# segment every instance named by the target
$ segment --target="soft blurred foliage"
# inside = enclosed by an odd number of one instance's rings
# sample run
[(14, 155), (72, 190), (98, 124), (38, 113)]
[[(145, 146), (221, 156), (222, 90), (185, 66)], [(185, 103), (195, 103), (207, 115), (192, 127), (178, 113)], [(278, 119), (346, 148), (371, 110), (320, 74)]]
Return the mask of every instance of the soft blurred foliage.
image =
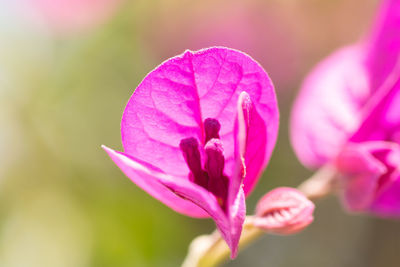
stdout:
[[(102, 143), (114, 148), (121, 148), (119, 126), (121, 114), (127, 101), (140, 80), (160, 62), (187, 49), (193, 50), (214, 45), (230, 46), (248, 53), (263, 65), (275, 83), (281, 110), (281, 124), (279, 140), (270, 164), (257, 188), (248, 201), (248, 213), (252, 213), (256, 202), (265, 192), (277, 186), (295, 186), (311, 174), (298, 163), (290, 147), (287, 124), (291, 105), (302, 79), (312, 66), (337, 47), (358, 40), (367, 28), (377, 4), (376, 0), (205, 0), (201, 1), (177, 0), (93, 1), (2, 0), (0, 6), (0, 266), (10, 267), (117, 266), (178, 266), (184, 257), (190, 240), (198, 235), (211, 232), (214, 226), (210, 220), (191, 219), (175, 213), (145, 193), (125, 178), (100, 147)], [(315, 222), (303, 233), (290, 237), (266, 236), (239, 255), (236, 261), (230, 262), (226, 266), (398, 266), (398, 249), (400, 245), (399, 223), (361, 216), (350, 216), (344, 212), (335, 197), (318, 202)]]

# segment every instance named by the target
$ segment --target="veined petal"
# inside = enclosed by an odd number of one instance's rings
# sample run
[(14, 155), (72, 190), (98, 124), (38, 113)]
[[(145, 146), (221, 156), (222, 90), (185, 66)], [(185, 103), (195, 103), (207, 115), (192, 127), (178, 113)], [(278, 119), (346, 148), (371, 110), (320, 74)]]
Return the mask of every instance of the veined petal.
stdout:
[(263, 114), (263, 110), (259, 111), (248, 94), (245, 91), (240, 94), (237, 105), (237, 112), (234, 135), (235, 139), (235, 158), (236, 163), (230, 186), (230, 194), (235, 197), (239, 188), (242, 183), (245, 194), (248, 195), (256, 184), (262, 172), (266, 167), (269, 160), (276, 141), (278, 125), (277, 121), (272, 120)]
[[(237, 249), (237, 245), (239, 241), (246, 210), (245, 203), (245, 194), (249, 194), (251, 190), (255, 185), (262, 172), (265, 168), (269, 160), (271, 153), (276, 141), (278, 125), (278, 121), (273, 119), (269, 123), (260, 116), (248, 93), (244, 91), (239, 96), (237, 104), (237, 112), (234, 135), (235, 139), (235, 164), (233, 167), (233, 174), (229, 183), (228, 198), (228, 215), (231, 221), (232, 245), (235, 249), (232, 252), (232, 258), (236, 257)], [(275, 119), (279, 116), (276, 112)], [(266, 115), (265, 119), (271, 118)]]
[(206, 190), (202, 187), (195, 184), (182, 177), (174, 177), (161, 172), (153, 167), (143, 165), (125, 153), (115, 151), (107, 147), (103, 146), (104, 149), (121, 170), (136, 184), (151, 195), (176, 211), (192, 217), (212, 217), (223, 238), (231, 249), (232, 253), (232, 257), (236, 257), (238, 243), (240, 236), (242, 227), (245, 217), (245, 200), (243, 192), (239, 193), (237, 200), (232, 207), (235, 211), (230, 217), (223, 211), (214, 195)]
[(201, 208), (196, 204), (188, 200), (186, 200), (178, 196), (165, 186), (161, 181), (166, 179), (173, 180), (175, 183), (186, 182), (185, 178), (169, 176), (150, 166), (145, 166), (136, 161), (127, 154), (113, 150), (105, 146), (102, 146), (103, 148), (120, 169), (137, 185), (152, 196), (179, 213), (194, 217), (208, 217), (209, 215)]
[[(232, 170), (233, 174), (230, 180), (228, 192), (228, 213), (231, 223), (232, 248), (232, 259), (237, 255), (237, 245), (239, 241), (246, 210), (245, 203), (245, 194), (249, 194), (252, 189), (255, 185), (268, 162), (276, 141), (278, 126), (278, 114), (277, 110), (273, 117), (268, 116), (261, 117), (247, 92), (244, 91), (240, 93), (237, 104), (237, 111), (234, 134), (235, 142), (235, 152), (234, 165)], [(275, 112), (273, 106), (272, 112)]]
[(300, 92), (293, 109), (291, 117), (291, 132), (290, 130), (291, 141), (297, 155), (304, 165), (315, 168), (321, 166), (339, 153), (341, 147), (358, 127), (361, 121), (362, 115), (361, 110), (370, 97), (371, 91), (369, 84), (369, 75), (362, 63), (364, 56), (364, 48), (359, 45), (344, 48), (338, 51), (319, 64), (311, 73), (302, 85)]
[(247, 139), (249, 124), (249, 117), (252, 107), (252, 103), (250, 97), (246, 92), (242, 92), (239, 96), (237, 104), (237, 115), (235, 123), (234, 139), (235, 139), (235, 148), (234, 152), (235, 154), (233, 170), (233, 174), (230, 180), (228, 191), (228, 206), (234, 202), (240, 189), (243, 185), (244, 178), (246, 177), (246, 166), (245, 157), (247, 146)]
[[(210, 214), (210, 215), (214, 220), (219, 231), (222, 237), (226, 242), (231, 251), (231, 258), (235, 258), (238, 251), (238, 245), (240, 238), (244, 221), (246, 215), (245, 196), (242, 188), (240, 188), (235, 200), (228, 208), (228, 214), (224, 213), (218, 204), (214, 196), (210, 192), (208, 196), (205, 194), (200, 194), (200, 192), (190, 192), (186, 189), (191, 186), (187, 184), (171, 185), (167, 181), (166, 186), (172, 186), (173, 190), (183, 197), (197, 204)], [(209, 201), (211, 197), (214, 201)]]
[(194, 137), (204, 143), (205, 139), (203, 125), (203, 121), (207, 118), (215, 118), (221, 123), (220, 137), (225, 149), (227, 176), (231, 176), (234, 162), (234, 139), (233, 135), (234, 121), (238, 96), (242, 91), (246, 91), (250, 96), (254, 104), (263, 114), (263, 118), (272, 125), (268, 133), (273, 140), (276, 135), (278, 112), (275, 94), (271, 80), (259, 64), (247, 55), (235, 50), (220, 47), (216, 47), (195, 52), (187, 51), (183, 54), (166, 61), (149, 73), (134, 92), (126, 107), (121, 124), (122, 140), (125, 152), (153, 165), (165, 172), (172, 175), (182, 176), (187, 175), (188, 170), (179, 149), (179, 143), (182, 138)]

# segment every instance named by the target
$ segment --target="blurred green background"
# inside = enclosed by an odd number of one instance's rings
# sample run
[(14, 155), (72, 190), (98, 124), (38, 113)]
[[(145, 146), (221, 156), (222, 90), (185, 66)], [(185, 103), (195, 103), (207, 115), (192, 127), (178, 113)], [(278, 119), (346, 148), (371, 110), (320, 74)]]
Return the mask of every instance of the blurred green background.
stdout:
[[(121, 148), (119, 125), (123, 109), (133, 90), (149, 71), (163, 61), (188, 49), (194, 50), (215, 45), (227, 46), (244, 51), (260, 62), (270, 75), (275, 84), (281, 112), (281, 123), (279, 139), (269, 166), (255, 191), (248, 199), (248, 213), (252, 213), (256, 202), (267, 191), (278, 186), (296, 186), (312, 173), (301, 166), (292, 151), (288, 137), (288, 120), (292, 103), (303, 78), (317, 62), (338, 47), (358, 40), (368, 28), (378, 2), (374, 0), (204, 0), (200, 1), (180, 0), (25, 0), (0, 1), (0, 267), (76, 267), (179, 266), (185, 256), (189, 243), (195, 236), (211, 232), (214, 228), (213, 221), (188, 218), (174, 212), (139, 189), (124, 176), (99, 146), (104, 144), (117, 149)], [(352, 267), (399, 266), (400, 228), (398, 222), (346, 214), (334, 196), (318, 202), (314, 223), (302, 233), (288, 237), (268, 235), (240, 253), (237, 259), (225, 266), (347, 266)]]

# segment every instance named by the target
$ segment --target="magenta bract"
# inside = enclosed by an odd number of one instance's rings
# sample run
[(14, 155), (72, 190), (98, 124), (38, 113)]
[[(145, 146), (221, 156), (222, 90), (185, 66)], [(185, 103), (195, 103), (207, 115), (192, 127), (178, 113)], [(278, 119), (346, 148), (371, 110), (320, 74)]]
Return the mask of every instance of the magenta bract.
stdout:
[(366, 211), (370, 211), (385, 217), (389, 217), (400, 212), (400, 199), (399, 195), (400, 185), (400, 147), (397, 143), (381, 141), (370, 141), (359, 143), (349, 143), (341, 152), (336, 159), (336, 166), (341, 174), (339, 177), (343, 189), (341, 193), (344, 204), (349, 210), (359, 212)]
[(256, 209), (256, 213), (254, 221), (254, 225), (268, 232), (285, 235), (297, 233), (307, 227), (313, 220), (313, 213), (315, 206), (304, 194), (295, 188), (279, 187), (269, 192), (262, 197), (258, 203)]
[(181, 55), (167, 60), (147, 75), (132, 95), (125, 109), (121, 124), (121, 130), (124, 152), (120, 152), (104, 147), (112, 159), (131, 180), (148, 193), (176, 211), (189, 216), (198, 217), (212, 217), (235, 257), (245, 215), (245, 195), (249, 194), (269, 161), (277, 136), (279, 115), (274, 89), (271, 81), (261, 66), (248, 56), (236, 50), (217, 47), (194, 52), (188, 51)]
[[(344, 185), (344, 200), (349, 210), (372, 212), (379, 215), (400, 217), (399, 206), (400, 190), (397, 199), (392, 199), (392, 209), (380, 210), (379, 205), (383, 190), (377, 190), (372, 196), (369, 191), (373, 188), (380, 188), (380, 184), (388, 174), (386, 170), (390, 169), (385, 160), (376, 165), (377, 160), (366, 160), (374, 156), (367, 156), (364, 148), (370, 144), (364, 142), (377, 141), (373, 149), (386, 150), (389, 142), (391, 147), (400, 142), (400, 65), (399, 61), (400, 49), (400, 2), (395, 0), (387, 0), (382, 3), (380, 11), (369, 35), (363, 40), (356, 44), (340, 49), (317, 66), (304, 83), (294, 107), (291, 120), (291, 140), (297, 154), (302, 163), (311, 168), (317, 168), (329, 162), (345, 162), (339, 157), (348, 157), (350, 152), (358, 160), (355, 164), (369, 174), (365, 176), (357, 172), (356, 178), (346, 183), (349, 188)], [(378, 174), (371, 170), (380, 164), (384, 164), (380, 177), (374, 177)], [(394, 181), (392, 190), (399, 190)], [(349, 173), (345, 172), (344, 176), (349, 177)], [(386, 206), (391, 204), (386, 200)], [(390, 178), (396, 180), (400, 177)]]

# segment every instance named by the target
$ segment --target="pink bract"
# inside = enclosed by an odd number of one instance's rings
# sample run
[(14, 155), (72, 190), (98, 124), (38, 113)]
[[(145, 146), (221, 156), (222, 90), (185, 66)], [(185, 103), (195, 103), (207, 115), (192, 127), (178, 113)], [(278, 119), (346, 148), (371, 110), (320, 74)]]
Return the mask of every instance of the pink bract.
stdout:
[(104, 147), (112, 159), (131, 180), (148, 193), (176, 211), (189, 216), (198, 217), (212, 217), (235, 257), (245, 215), (245, 195), (249, 194), (269, 161), (277, 136), (279, 115), (274, 89), (271, 81), (260, 65), (247, 55), (235, 50), (219, 47), (215, 47), (194, 52), (188, 51), (163, 63), (147, 75), (132, 95), (125, 109), (121, 124), (121, 130), (124, 152), (120, 152)]
[[(368, 175), (362, 175), (358, 173), (357, 177), (345, 184), (350, 188), (344, 188), (346, 206), (351, 210), (371, 212), (379, 215), (388, 216), (388, 212), (380, 211), (376, 204), (379, 198), (379, 194), (373, 195), (374, 200), (361, 200), (362, 197), (371, 197), (371, 194), (360, 193), (379, 187), (377, 183), (382, 179), (376, 166), (383, 164), (385, 168), (389, 167), (383, 163), (373, 164), (378, 161), (366, 156), (364, 142), (379, 141), (380, 149), (386, 149), (387, 143), (400, 143), (400, 114), (399, 110), (400, 102), (400, 1), (394, 0), (385, 0), (382, 4), (380, 11), (369, 35), (358, 43), (341, 49), (330, 56), (316, 67), (304, 82), (292, 112), (291, 123), (291, 140), (297, 155), (304, 165), (313, 168), (318, 168), (330, 162), (345, 162), (340, 157), (348, 157), (350, 152), (357, 160), (354, 167), (364, 168)], [(400, 217), (400, 209), (394, 207), (400, 203), (394, 199), (392, 205), (392, 210), (399, 210), (389, 215)], [(399, 189), (394, 182), (392, 190), (396, 190), (400, 194)]]
[(315, 206), (312, 202), (305, 197), (303, 193), (296, 189), (285, 187), (281, 187), (273, 190), (264, 195), (258, 203), (256, 209), (256, 215), (254, 221), (254, 225), (268, 232), (287, 235), (296, 233), (302, 230), (310, 224), (313, 220), (313, 213)]
[(321, 166), (326, 163), (339, 152), (341, 147), (360, 123), (361, 117), (361, 108), (370, 95), (369, 80), (364, 66), (360, 64), (362, 54), (360, 46), (351, 46), (340, 50), (318, 65), (314, 71), (307, 77), (301, 89), (294, 106), (291, 119), (291, 140), (296, 153), (303, 164), (312, 168)]
[(393, 217), (400, 213), (400, 147), (397, 143), (381, 141), (371, 141), (360, 143), (349, 143), (338, 156), (335, 164), (340, 173), (339, 180), (343, 189), (341, 195), (344, 205), (351, 211), (359, 212), (370, 211), (385, 217)]

